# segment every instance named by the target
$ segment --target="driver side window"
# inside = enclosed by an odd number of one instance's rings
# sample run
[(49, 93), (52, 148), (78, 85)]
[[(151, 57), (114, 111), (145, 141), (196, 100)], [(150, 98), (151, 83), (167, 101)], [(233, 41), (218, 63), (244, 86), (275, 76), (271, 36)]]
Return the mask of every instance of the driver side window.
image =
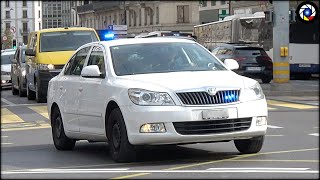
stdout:
[(90, 47), (86, 47), (80, 50), (71, 58), (69, 62), (66, 66), (66, 68), (64, 74), (67, 75), (73, 75), (80, 76), (81, 72), (85, 62), (86, 58), (91, 47), (89, 46)]

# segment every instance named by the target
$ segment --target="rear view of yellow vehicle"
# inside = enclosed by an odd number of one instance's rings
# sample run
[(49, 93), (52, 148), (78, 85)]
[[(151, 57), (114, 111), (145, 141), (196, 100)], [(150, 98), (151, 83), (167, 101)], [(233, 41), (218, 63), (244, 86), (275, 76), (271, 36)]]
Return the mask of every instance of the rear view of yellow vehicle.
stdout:
[(84, 44), (91, 42), (99, 41), (98, 35), (95, 30), (91, 28), (77, 27), (69, 27), (64, 28), (58, 28), (44, 29), (30, 33), (27, 48), (25, 53), (26, 55), (26, 68), (27, 90), (27, 96), (29, 100), (36, 99), (37, 102), (46, 102), (48, 82), (55, 76), (59, 73), (65, 64), (78, 47)]

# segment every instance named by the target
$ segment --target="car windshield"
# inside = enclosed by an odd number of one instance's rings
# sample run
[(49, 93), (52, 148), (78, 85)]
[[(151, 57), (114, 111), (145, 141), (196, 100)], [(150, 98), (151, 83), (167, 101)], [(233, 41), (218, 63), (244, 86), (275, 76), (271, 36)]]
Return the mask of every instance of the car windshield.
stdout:
[(110, 48), (112, 58), (113, 66), (115, 72), (118, 76), (125, 75), (141, 74), (156, 73), (173, 72), (192, 71), (210, 71), (227, 70), (210, 52), (208, 52), (202, 47), (195, 43), (190, 43), (176, 42), (174, 43), (146, 43), (125, 45), (113, 46)]
[(2, 53), (1, 58), (1, 64), (11, 64), (11, 59), (15, 58), (14, 57), (14, 54), (10, 54), (4, 55)]
[(62, 32), (51, 32), (41, 33), (41, 35), (40, 40), (41, 38), (40, 47), (40, 52), (65, 51), (75, 50), (78, 48), (82, 45), (88, 43), (93, 42), (98, 40), (95, 33), (92, 31), (64, 31)]

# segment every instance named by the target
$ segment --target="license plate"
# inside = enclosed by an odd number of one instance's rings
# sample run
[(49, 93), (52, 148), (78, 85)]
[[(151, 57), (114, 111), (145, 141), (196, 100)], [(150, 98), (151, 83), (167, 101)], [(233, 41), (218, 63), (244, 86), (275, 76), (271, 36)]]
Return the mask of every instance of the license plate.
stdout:
[(261, 71), (263, 69), (260, 67), (247, 67), (246, 69), (249, 71)]
[(311, 65), (309, 64), (299, 64), (299, 67), (311, 67)]
[(213, 110), (203, 110), (202, 113), (202, 119), (208, 120), (215, 119), (227, 119), (229, 116), (228, 110), (226, 109), (217, 109)]

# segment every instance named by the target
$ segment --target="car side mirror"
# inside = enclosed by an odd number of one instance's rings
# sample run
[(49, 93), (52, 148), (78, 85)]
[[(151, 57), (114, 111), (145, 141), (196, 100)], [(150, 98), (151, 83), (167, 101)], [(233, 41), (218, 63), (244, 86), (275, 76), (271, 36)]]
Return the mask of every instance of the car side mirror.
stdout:
[(35, 51), (32, 50), (34, 49), (26, 49), (25, 51), (25, 55), (30, 56), (35, 56)]
[(104, 74), (101, 73), (98, 66), (96, 65), (90, 65), (85, 67), (84, 67), (81, 72), (81, 76), (87, 78), (103, 78), (105, 77)]
[(234, 70), (239, 69), (239, 65), (237, 61), (233, 59), (226, 59), (225, 58), (224, 63), (230, 70)]

